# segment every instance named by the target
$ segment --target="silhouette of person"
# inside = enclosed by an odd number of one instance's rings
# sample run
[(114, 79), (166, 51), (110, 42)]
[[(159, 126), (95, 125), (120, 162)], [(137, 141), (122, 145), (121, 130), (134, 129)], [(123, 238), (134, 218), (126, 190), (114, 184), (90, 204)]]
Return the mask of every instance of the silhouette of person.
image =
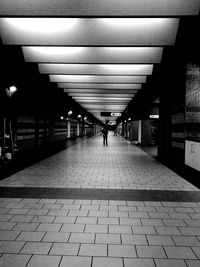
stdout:
[(106, 146), (104, 145), (108, 146), (108, 142), (107, 138), (108, 134), (108, 130), (104, 127), (101, 132), (101, 135), (103, 135), (103, 145)]

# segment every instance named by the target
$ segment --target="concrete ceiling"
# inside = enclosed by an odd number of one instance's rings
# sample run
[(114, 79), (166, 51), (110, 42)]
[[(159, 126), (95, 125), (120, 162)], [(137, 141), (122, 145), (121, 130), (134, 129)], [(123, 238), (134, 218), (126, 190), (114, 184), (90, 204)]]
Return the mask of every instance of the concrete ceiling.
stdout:
[(49, 79), (81, 105), (98, 119), (104, 122), (109, 118), (101, 117), (100, 112), (114, 112), (121, 113), (142, 87), (148, 81), (147, 77), (154, 74), (154, 65), (158, 66), (162, 62), (163, 48), (175, 45), (180, 20), (182, 16), (194, 16), (199, 14), (200, 0), (103, 0), (89, 0), (85, 1), (77, 0), (59, 0), (55, 1), (49, 0), (34, 1), (30, 0), (26, 3), (22, 0), (0, 0), (0, 35), (4, 45), (21, 46), (25, 61), (37, 63), (41, 74), (49, 75)]

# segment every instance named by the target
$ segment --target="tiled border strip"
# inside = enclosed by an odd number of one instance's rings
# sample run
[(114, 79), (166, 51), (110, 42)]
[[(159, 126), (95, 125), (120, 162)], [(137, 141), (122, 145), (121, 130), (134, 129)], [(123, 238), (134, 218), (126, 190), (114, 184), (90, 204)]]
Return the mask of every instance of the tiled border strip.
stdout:
[(89, 189), (67, 188), (48, 188), (26, 187), (0, 187), (0, 197), (13, 198), (44, 198), (53, 199), (57, 198), (62, 199), (86, 199), (109, 200), (115, 200), (138, 201), (167, 201), (178, 202), (176, 201), (185, 202), (200, 202), (200, 191), (176, 191), (154, 190), (132, 190), (110, 189)]

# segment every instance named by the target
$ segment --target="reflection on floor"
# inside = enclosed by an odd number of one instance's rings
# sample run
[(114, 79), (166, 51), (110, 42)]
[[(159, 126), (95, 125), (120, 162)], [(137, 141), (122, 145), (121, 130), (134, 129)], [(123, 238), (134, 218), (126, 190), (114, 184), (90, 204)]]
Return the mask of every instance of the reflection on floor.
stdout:
[(200, 190), (195, 187), (139, 149), (120, 137), (109, 135), (109, 147), (103, 147), (101, 135), (84, 141), (9, 177), (0, 182), (0, 266), (5, 267), (13, 266), (26, 267), (46, 266), (51, 267), (73, 267), (77, 266), (88, 267), (166, 267), (170, 266), (185, 267), (200, 266)]

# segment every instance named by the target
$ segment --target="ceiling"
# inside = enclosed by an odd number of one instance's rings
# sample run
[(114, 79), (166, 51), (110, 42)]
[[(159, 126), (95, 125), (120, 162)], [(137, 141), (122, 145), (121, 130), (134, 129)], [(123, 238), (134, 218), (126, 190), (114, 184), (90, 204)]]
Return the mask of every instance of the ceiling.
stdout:
[(119, 115), (112, 117), (102, 117), (100, 112), (122, 113), (129, 103), (148, 80), (147, 77), (154, 74), (155, 65), (161, 65), (164, 48), (175, 45), (180, 19), (184, 16), (195, 16), (199, 14), (200, 0), (102, 0), (72, 0), (42, 0), (38, 1), (30, 0), (25, 5), (23, 0), (0, 0), (0, 35), (4, 45), (21, 46), (25, 61), (37, 64), (41, 75), (49, 75), (50, 82), (54, 83), (95, 117), (103, 122), (107, 120), (116, 120)]

